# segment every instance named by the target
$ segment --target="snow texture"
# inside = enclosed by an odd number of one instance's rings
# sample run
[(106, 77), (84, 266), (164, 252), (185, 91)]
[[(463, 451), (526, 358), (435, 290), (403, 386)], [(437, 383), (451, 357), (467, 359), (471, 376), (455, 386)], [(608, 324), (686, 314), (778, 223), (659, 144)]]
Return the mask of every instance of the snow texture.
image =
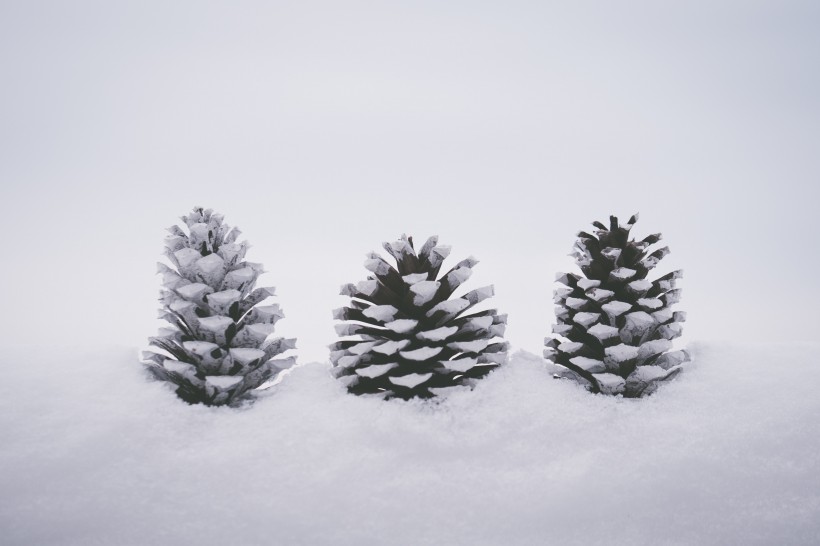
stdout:
[[(634, 400), (591, 395), (573, 382), (555, 380), (542, 359), (520, 352), (473, 389), (456, 389), (439, 403), (351, 397), (323, 363), (297, 366), (247, 410), (189, 406), (172, 395), (168, 384), (149, 380), (130, 349), (84, 353), (72, 348), (15, 349), (5, 353), (6, 362), (26, 362), (27, 366), (6, 366), (0, 389), (0, 526), (3, 545), (74, 546), (100, 545), (145, 546), (210, 544), (273, 545), (546, 545), (814, 545), (820, 541), (820, 413), (818, 344), (736, 347), (713, 345), (697, 347), (691, 368), (647, 399)], [(772, 365), (796, 380), (772, 389)]]

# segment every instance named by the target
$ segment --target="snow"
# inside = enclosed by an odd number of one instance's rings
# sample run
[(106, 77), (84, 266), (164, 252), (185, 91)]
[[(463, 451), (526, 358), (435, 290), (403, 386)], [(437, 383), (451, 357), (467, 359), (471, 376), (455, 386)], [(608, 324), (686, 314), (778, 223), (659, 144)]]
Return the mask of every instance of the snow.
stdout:
[[(462, 328), (463, 332), (472, 332), (480, 330), (488, 330), (493, 324), (494, 320), (494, 316), (482, 316), (471, 318), (465, 321)], [(497, 318), (502, 319), (502, 322), (498, 326), (504, 326), (506, 319), (506, 315), (503, 315)]]
[(258, 323), (245, 326), (239, 332), (232, 342), (232, 345), (236, 346), (246, 344), (257, 346), (265, 340), (270, 335), (274, 333), (276, 327), (272, 324), (264, 323)]
[(395, 332), (400, 333), (406, 333), (411, 331), (418, 325), (418, 321), (411, 319), (398, 319), (385, 324), (385, 327)]
[(655, 355), (657, 355), (669, 350), (672, 348), (672, 343), (665, 339), (660, 339), (658, 340), (653, 340), (645, 342), (639, 347), (638, 356), (641, 359), (645, 359)]
[(379, 285), (378, 281), (374, 280), (368, 280), (364, 281), (360, 281), (356, 286), (356, 290), (361, 293), (365, 295), (370, 296), (374, 294), (378, 289)]
[(203, 295), (212, 293), (214, 288), (202, 283), (191, 283), (184, 286), (179, 287), (176, 291), (180, 296), (187, 300), (194, 301), (201, 301)]
[(572, 309), (576, 310), (581, 308), (588, 303), (586, 299), (580, 298), (570, 297), (566, 299), (566, 306)]
[(434, 357), (440, 353), (444, 349), (441, 347), (422, 347), (420, 348), (408, 351), (400, 351), (400, 355), (406, 359), (417, 361), (424, 361)]
[(365, 377), (372, 378), (378, 377), (386, 373), (391, 369), (399, 365), (395, 363), (388, 363), (386, 364), (373, 365), (356, 369), (355, 372), (357, 375)]
[(601, 251), (601, 255), (605, 257), (614, 262), (619, 258), (622, 251), (622, 248), (607, 247)]
[(644, 293), (648, 291), (652, 287), (652, 283), (645, 279), (640, 279), (631, 282), (627, 285), (630, 290), (635, 293)]
[(619, 335), (619, 331), (616, 327), (604, 325), (599, 323), (594, 325), (587, 330), (587, 332), (602, 341), (615, 337)]
[(661, 324), (668, 322), (673, 319), (674, 313), (672, 309), (667, 307), (651, 313), (651, 315), (655, 321)]
[[(573, 329), (572, 325), (566, 324), (559, 324), (561, 325), (555, 324), (557, 325), (552, 325), (552, 333), (560, 335), (564, 335)], [(617, 333), (617, 329), (616, 330)]]
[(636, 311), (630, 313), (625, 316), (625, 322), (624, 329), (633, 333), (642, 333), (644, 332), (656, 324), (655, 319), (647, 313), (643, 311)]
[(637, 358), (639, 349), (636, 347), (624, 344), (620, 344), (615, 346), (605, 348), (606, 360), (618, 363), (625, 362), (632, 359)]
[(422, 281), (426, 281), (428, 278), (428, 273), (416, 273), (414, 274), (409, 274), (402, 277), (402, 278), (406, 284), (411, 285), (415, 284)]
[(448, 299), (432, 307), (426, 314), (428, 317), (432, 317), (436, 312), (441, 311), (447, 314), (455, 314), (467, 308), (470, 304), (470, 302), (462, 298)]
[(381, 277), (387, 275), (391, 269), (391, 266), (383, 259), (377, 255), (375, 255), (364, 262), (364, 267), (368, 270), (377, 275)]
[(618, 375), (610, 373), (599, 373), (594, 375), (596, 380), (597, 380), (602, 393), (609, 394), (617, 394), (623, 392), (626, 384), (626, 381)]
[(274, 324), (285, 316), (278, 304), (272, 304), (270, 305), (259, 305), (253, 308), (253, 309), (250, 313), (251, 320), (254, 322), (261, 322)]
[(666, 339), (673, 339), (680, 336), (682, 332), (682, 324), (674, 322), (669, 324), (663, 325), (658, 328), (658, 331), (661, 336)]
[(213, 385), (222, 389), (228, 389), (243, 380), (245, 376), (216, 376), (210, 375), (206, 377), (207, 382)]
[(178, 361), (171, 359), (164, 359), (163, 365), (167, 370), (183, 374), (195, 372), (195, 368), (192, 364)]
[(485, 339), (478, 339), (478, 340), (447, 343), (447, 347), (448, 347), (458, 351), (467, 352), (471, 352), (476, 353), (483, 350), (487, 347), (489, 340)]
[(585, 291), (591, 288), (599, 287), (601, 281), (583, 278), (577, 282), (577, 286), (581, 288), (581, 289)]
[(446, 361), (441, 361), (442, 365), (451, 370), (459, 372), (465, 372), (470, 369), (476, 366), (478, 362), (475, 357), (463, 357), (459, 358)]
[[(431, 330), (420, 332), (416, 334), (416, 337), (421, 340), (434, 341), (441, 341), (454, 334), (460, 329), (456, 326), (445, 326)], [(489, 320), (492, 320), (491, 316)]]
[(605, 304), (601, 306), (602, 310), (612, 317), (616, 317), (624, 313), (632, 308), (632, 305), (628, 303), (615, 300)]
[(591, 373), (597, 373), (604, 372), (606, 368), (603, 361), (581, 356), (580, 356), (569, 359), (571, 363)]
[(390, 382), (396, 385), (412, 388), (417, 386), (423, 383), (432, 377), (433, 373), (426, 373), (422, 374), (416, 373), (412, 373), (402, 376), (392, 376), (388, 378)]
[(387, 322), (392, 321), (395, 316), (398, 312), (397, 308), (391, 305), (373, 305), (363, 310), (363, 315), (369, 318), (382, 322)]
[(573, 288), (565, 287), (557, 287), (553, 290), (553, 294), (556, 300), (556, 302), (566, 298), (570, 294), (575, 290)]
[(426, 281), (420, 281), (412, 285), (409, 290), (413, 293), (413, 305), (420, 306), (432, 300), (441, 285), (441, 283), (437, 281)]
[(657, 310), (663, 306), (663, 302), (656, 298), (642, 298), (637, 300), (637, 304), (641, 307), (645, 309), (652, 310)]
[(256, 360), (263, 358), (266, 354), (264, 350), (253, 348), (229, 348), (229, 353), (234, 361), (238, 362), (244, 366)]
[(596, 288), (586, 292), (587, 296), (591, 298), (597, 302), (608, 299), (614, 296), (614, 292), (609, 290)]
[[(69, 347), (13, 348), (5, 352), (4, 380), (0, 385), (0, 523), (3, 544), (47, 546), (241, 544), (245, 546), (280, 544), (347, 545), (391, 544), (630, 545), (818, 544), (820, 529), (820, 415), (818, 345), (696, 346), (696, 360), (677, 378), (644, 401), (591, 395), (572, 382), (551, 379), (552, 369), (539, 358), (522, 352), (471, 389), (456, 389), (440, 403), (389, 401), (349, 395), (324, 363), (296, 366), (252, 407), (240, 410), (188, 406), (177, 400), (166, 384), (148, 380), (130, 349), (84, 351)], [(801, 380), (774, 383), (790, 376)]]
[(568, 341), (562, 343), (558, 345), (558, 350), (564, 353), (573, 354), (579, 351), (584, 348), (584, 344), (580, 342), (574, 342)]
[[(463, 266), (464, 267), (459, 267), (450, 272), (446, 277), (448, 282), (451, 287), (455, 286), (459, 286), (471, 277), (473, 272), (471, 267)], [(475, 265), (476, 261), (473, 265)]]
[(210, 286), (218, 285), (222, 280), (226, 272), (224, 260), (217, 254), (210, 254), (196, 261), (197, 277)]
[(192, 268), (197, 261), (202, 258), (201, 254), (192, 248), (186, 247), (172, 253), (179, 265), (180, 271), (183, 275), (189, 274)]
[(582, 326), (586, 327), (600, 319), (601, 313), (580, 312), (573, 317), (573, 321), (578, 324)]
[(630, 278), (634, 276), (637, 272), (637, 271), (629, 268), (625, 268), (621, 267), (623, 268), (618, 268), (614, 270), (610, 273), (610, 278), (617, 280), (625, 280)]
[(223, 289), (231, 289), (242, 290), (256, 278), (256, 272), (250, 267), (244, 267), (227, 273), (223, 281)]
[(236, 290), (226, 290), (209, 294), (207, 300), (209, 306), (216, 312), (222, 314), (226, 314), (231, 305), (241, 298), (241, 293)]
[(373, 351), (382, 354), (386, 355), (390, 355), (395, 353), (404, 347), (409, 344), (409, 340), (405, 339), (406, 340), (394, 341), (387, 341), (373, 347)]

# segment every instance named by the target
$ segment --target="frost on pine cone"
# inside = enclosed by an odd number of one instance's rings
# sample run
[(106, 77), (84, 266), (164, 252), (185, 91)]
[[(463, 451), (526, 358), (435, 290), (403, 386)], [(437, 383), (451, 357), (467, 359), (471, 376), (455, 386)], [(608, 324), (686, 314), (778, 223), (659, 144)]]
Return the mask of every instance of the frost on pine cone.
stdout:
[(674, 271), (651, 281), (647, 279), (648, 274), (669, 251), (668, 246), (649, 252), (649, 247), (662, 239), (660, 234), (649, 235), (639, 242), (629, 238), (630, 231), (638, 218), (637, 213), (624, 225), (619, 225), (617, 217), (610, 217), (610, 227), (595, 221), (595, 235), (580, 231), (572, 254), (584, 275), (562, 274), (556, 280), (565, 286), (555, 290), (557, 325), (553, 327), (554, 336), (546, 340), (545, 357), (565, 368), (559, 376), (574, 379), (593, 392), (634, 397), (650, 394), (663, 382), (676, 376), (690, 356), (685, 350), (672, 351), (672, 340), (680, 336), (686, 313), (670, 309), (679, 300), (681, 291), (675, 287), (676, 280), (682, 277), (682, 271)]
[(158, 271), (163, 277), (162, 281), (160, 318), (167, 320), (172, 326), (160, 329), (159, 335), (150, 339), (150, 344), (162, 352), (143, 352), (146, 364), (155, 377), (175, 384), (177, 395), (188, 403), (202, 403), (208, 405), (235, 405), (247, 398), (258, 387), (295, 363), (295, 357), (273, 358), (295, 347), (295, 339), (271, 338), (275, 323), (284, 316), (278, 305), (258, 305), (275, 293), (273, 288), (254, 288), (258, 277), (263, 271), (261, 264), (243, 261), (249, 243), (236, 241), (241, 232), (223, 223), (223, 217), (209, 209), (196, 208), (182, 219), (188, 227), (188, 234), (178, 226), (171, 227), (165, 242), (165, 255), (174, 267), (159, 263)]
[(506, 315), (499, 315), (495, 309), (469, 312), (475, 305), (493, 295), (493, 286), (476, 289), (454, 298), (453, 293), (469, 278), (477, 261), (471, 257), (460, 262), (438, 279), (440, 269), (451, 248), (439, 245), (437, 237), (430, 237), (417, 254), (411, 237), (402, 236), (400, 240), (383, 246), (396, 262), (396, 268), (376, 253), (369, 254), (364, 266), (373, 274), (357, 285), (349, 284), (342, 287), (341, 294), (352, 298), (349, 306), (334, 310), (334, 318), (348, 322), (336, 326), (337, 333), (346, 339), (331, 345), (331, 358), (336, 374), (353, 394), (379, 394), (387, 398), (428, 398), (440, 393), (439, 389), (471, 384), (505, 361), (507, 345), (502, 339), (506, 323)]

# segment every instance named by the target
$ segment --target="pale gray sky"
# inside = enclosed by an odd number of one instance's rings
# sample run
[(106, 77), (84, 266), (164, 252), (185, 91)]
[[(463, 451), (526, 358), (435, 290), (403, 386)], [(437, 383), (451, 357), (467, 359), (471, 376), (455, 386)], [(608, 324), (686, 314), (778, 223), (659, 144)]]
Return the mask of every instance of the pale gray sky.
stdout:
[(508, 338), (516, 348), (538, 353), (553, 317), (552, 295), (554, 272), (573, 267), (568, 257), (576, 232), (595, 220), (641, 212), (636, 233), (662, 232), (672, 252), (660, 269), (685, 268), (681, 309), (689, 312), (687, 339), (800, 341), (815, 339), (820, 325), (816, 226), (820, 180), (820, 4), (812, 1), (652, 2), (10, 2), (0, 2), (0, 224), (6, 236), (1, 282), (4, 287), (3, 338), (17, 344), (140, 345), (154, 332), (159, 280), (154, 274), (165, 228), (195, 205), (216, 208), (253, 243), (249, 258), (267, 266), (261, 284), (276, 286), (286, 315), (278, 332), (299, 338), (300, 361), (323, 360), (334, 337), (330, 310), (344, 304), (339, 285), (365, 279), (364, 254), (405, 232), (420, 240), (437, 233), (458, 260), (472, 254), (481, 261), (469, 286), (496, 284), (495, 306), (509, 314)]

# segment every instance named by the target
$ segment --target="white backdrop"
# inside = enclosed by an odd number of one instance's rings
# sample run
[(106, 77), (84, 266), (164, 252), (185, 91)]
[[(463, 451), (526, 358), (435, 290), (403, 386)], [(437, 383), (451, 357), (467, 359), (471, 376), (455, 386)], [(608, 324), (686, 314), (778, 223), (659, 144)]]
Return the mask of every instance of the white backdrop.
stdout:
[(261, 284), (276, 286), (286, 315), (278, 333), (299, 338), (299, 361), (325, 360), (334, 335), (330, 310), (344, 304), (338, 285), (365, 279), (364, 254), (405, 232), (420, 240), (437, 233), (458, 260), (471, 254), (482, 260), (469, 286), (496, 284), (495, 306), (510, 314), (508, 336), (514, 347), (538, 353), (553, 317), (551, 297), (555, 272), (573, 267), (568, 257), (576, 232), (595, 220), (641, 212), (637, 235), (661, 231), (672, 251), (660, 269), (685, 268), (681, 308), (689, 311), (688, 338), (812, 340), (818, 329), (817, 238), (820, 105), (820, 9), (816, 2), (496, 2), (339, 3), (318, 2), (3, 2), (0, 6), (0, 225), (5, 236), (0, 282), (4, 289), (0, 327), (5, 345), (140, 346), (155, 332), (159, 280), (154, 274), (165, 228), (195, 205), (216, 208), (255, 245), (248, 257), (267, 266)]

